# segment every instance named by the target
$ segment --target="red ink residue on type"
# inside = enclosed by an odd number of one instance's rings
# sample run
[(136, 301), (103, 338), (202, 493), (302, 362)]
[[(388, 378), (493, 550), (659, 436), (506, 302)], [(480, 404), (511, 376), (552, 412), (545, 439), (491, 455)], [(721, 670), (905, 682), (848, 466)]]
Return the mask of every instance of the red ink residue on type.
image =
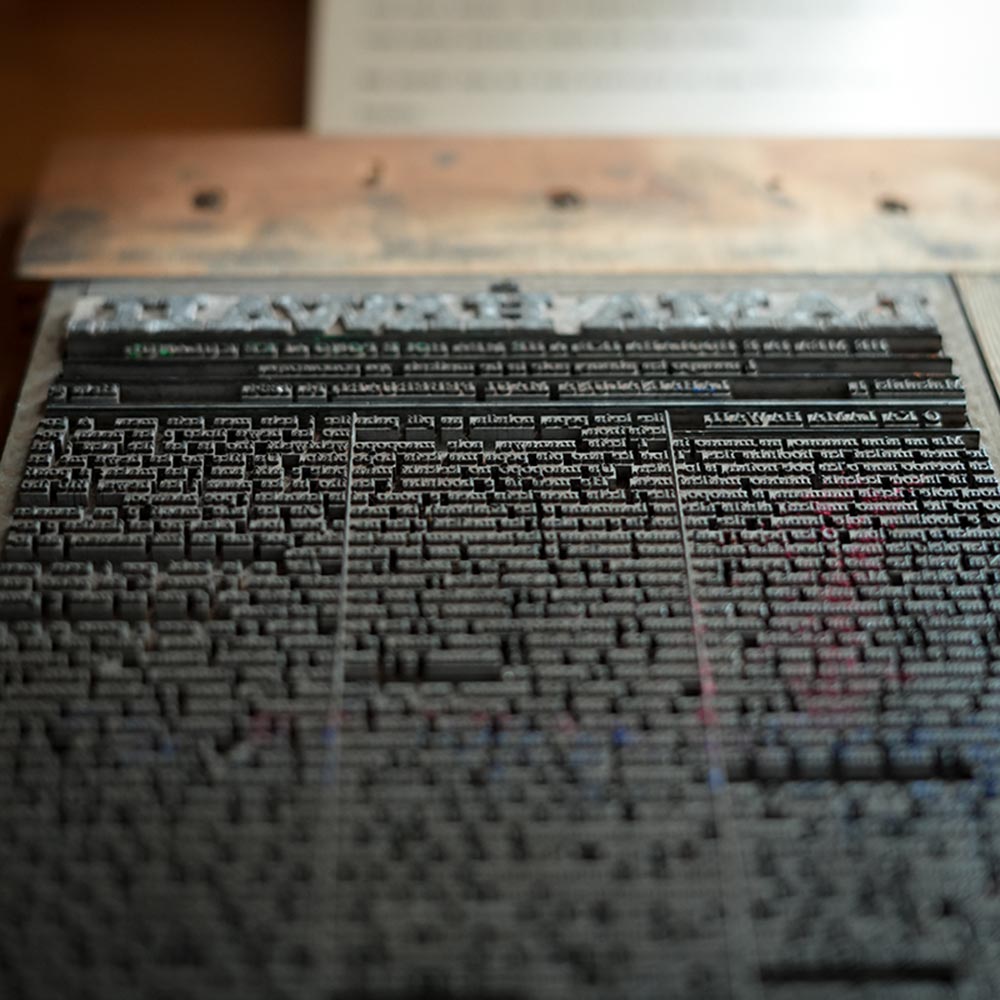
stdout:
[[(829, 490), (804, 494), (802, 500), (809, 504), (826, 537), (821, 539), (833, 561), (817, 578), (822, 585), (819, 599), (832, 605), (858, 600), (857, 574), (876, 572), (885, 566), (885, 531), (896, 527), (896, 519), (886, 520), (899, 512), (899, 505), (923, 482), (917, 479), (904, 482), (888, 491), (870, 490), (864, 482), (857, 480), (836, 481)], [(824, 624), (836, 631), (838, 644), (834, 649), (851, 651), (845, 656), (834, 659), (824, 655), (824, 647), (817, 647), (817, 663), (813, 677), (796, 676), (789, 679), (790, 690), (809, 718), (827, 718), (869, 707), (872, 692), (866, 678), (860, 676), (862, 662), (858, 654), (863, 634), (848, 615), (846, 620)], [(839, 539), (839, 530), (848, 530), (851, 544), (869, 548), (850, 552), (850, 566), (846, 561)], [(834, 501), (850, 501), (862, 508), (864, 514), (837, 513), (833, 508)], [(906, 683), (906, 674), (891, 665), (883, 674), (884, 679)], [(815, 617), (810, 617), (805, 631), (815, 631)], [(882, 518), (880, 530), (871, 523), (874, 517)]]

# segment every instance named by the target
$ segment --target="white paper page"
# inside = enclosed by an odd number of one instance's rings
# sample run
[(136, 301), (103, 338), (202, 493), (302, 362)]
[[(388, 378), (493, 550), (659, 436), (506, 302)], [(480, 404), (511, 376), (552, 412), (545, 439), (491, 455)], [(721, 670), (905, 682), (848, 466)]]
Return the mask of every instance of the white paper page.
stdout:
[(315, 0), (309, 124), (319, 131), (343, 133), (392, 132), (652, 133), (814, 135), (1000, 135), (1000, 0), (549, 0)]

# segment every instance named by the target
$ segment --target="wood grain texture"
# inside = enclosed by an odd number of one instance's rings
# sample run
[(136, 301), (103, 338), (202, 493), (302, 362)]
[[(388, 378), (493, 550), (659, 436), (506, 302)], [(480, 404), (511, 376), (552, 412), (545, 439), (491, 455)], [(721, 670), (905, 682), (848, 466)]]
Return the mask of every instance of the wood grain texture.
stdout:
[(969, 320), (975, 332), (983, 358), (996, 391), (1000, 392), (1000, 275), (961, 275), (956, 278), (956, 285)]
[(683, 140), (657, 139), (322, 138), (277, 133), (76, 142), (62, 148), (45, 176), (19, 261), (25, 277), (322, 275), (336, 273), (494, 273), (510, 271), (859, 272), (874, 270), (981, 271), (1000, 267), (1000, 141)]

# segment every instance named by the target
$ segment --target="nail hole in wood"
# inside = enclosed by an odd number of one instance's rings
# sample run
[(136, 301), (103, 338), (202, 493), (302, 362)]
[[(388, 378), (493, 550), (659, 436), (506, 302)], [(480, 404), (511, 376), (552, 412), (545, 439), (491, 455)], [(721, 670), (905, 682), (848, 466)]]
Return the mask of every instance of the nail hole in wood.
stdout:
[(384, 170), (383, 163), (377, 159), (371, 162), (367, 171), (362, 180), (363, 187), (371, 189), (377, 188), (381, 182)]
[(196, 191), (192, 198), (192, 204), (195, 209), (205, 211), (214, 211), (222, 208), (225, 200), (225, 194), (223, 190), (219, 188), (207, 188)]
[(905, 201), (897, 197), (889, 195), (885, 195), (879, 199), (878, 206), (881, 211), (887, 214), (907, 214), (910, 210), (909, 204)]
[(578, 208), (583, 206), (584, 200), (583, 196), (574, 190), (566, 188), (567, 189), (556, 189), (549, 192), (548, 199), (551, 207), (562, 210)]

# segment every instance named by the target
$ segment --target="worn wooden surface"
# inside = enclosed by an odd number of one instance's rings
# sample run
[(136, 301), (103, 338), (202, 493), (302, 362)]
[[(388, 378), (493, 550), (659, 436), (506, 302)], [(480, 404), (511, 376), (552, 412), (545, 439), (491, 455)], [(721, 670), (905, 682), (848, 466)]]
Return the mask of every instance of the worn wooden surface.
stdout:
[(62, 147), (45, 176), (19, 261), (23, 277), (324, 275), (329, 273), (646, 271), (701, 272), (922, 270), (975, 272), (1000, 269), (1000, 141), (881, 141), (590, 139), (325, 138), (280, 134), (84, 141)]
[(1000, 388), (1000, 275), (965, 274), (957, 277), (956, 285), (966, 314), (977, 335), (983, 359), (995, 386)]

